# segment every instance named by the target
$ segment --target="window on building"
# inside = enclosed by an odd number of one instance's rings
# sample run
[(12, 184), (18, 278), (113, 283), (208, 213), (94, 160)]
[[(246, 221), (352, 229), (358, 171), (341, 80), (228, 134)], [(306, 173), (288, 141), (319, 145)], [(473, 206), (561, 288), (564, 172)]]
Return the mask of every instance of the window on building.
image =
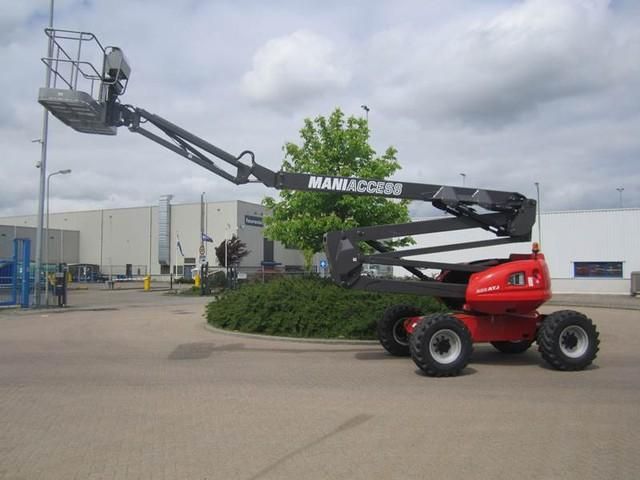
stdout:
[(196, 267), (195, 263), (193, 264), (187, 264), (185, 263), (183, 271), (183, 276), (185, 279), (189, 279), (193, 278), (192, 275), (192, 270)]
[(160, 273), (163, 275), (167, 275), (170, 274), (170, 266), (165, 264), (162, 264), (160, 269)]
[(574, 262), (574, 277), (579, 278), (623, 278), (623, 262), (618, 261), (616, 262), (611, 262), (600, 261), (596, 262)]

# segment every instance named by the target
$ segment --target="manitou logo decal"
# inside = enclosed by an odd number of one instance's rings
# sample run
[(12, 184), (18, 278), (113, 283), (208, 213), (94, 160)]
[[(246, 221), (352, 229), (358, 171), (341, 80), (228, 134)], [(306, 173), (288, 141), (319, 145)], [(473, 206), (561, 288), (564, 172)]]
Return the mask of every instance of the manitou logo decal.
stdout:
[(310, 176), (308, 186), (308, 188), (312, 189), (332, 191), (361, 193), (399, 196), (402, 192), (403, 184), (384, 181), (368, 180), (364, 180), (349, 178), (342, 178), (319, 176)]

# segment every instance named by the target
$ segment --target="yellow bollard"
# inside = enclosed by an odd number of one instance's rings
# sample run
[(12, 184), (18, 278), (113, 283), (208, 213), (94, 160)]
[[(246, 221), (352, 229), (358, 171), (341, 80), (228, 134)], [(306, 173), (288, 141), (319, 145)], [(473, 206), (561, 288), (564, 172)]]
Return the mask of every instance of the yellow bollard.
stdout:
[(151, 289), (151, 278), (148, 274), (143, 280), (143, 287), (144, 291), (150, 291)]
[(195, 286), (196, 287), (200, 287), (201, 283), (200, 273), (196, 273), (194, 278)]

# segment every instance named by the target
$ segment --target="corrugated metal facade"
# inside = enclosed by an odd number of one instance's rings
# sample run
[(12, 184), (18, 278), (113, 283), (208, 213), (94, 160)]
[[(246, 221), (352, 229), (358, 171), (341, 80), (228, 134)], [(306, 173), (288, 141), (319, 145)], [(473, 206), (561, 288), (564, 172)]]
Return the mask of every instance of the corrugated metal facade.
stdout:
[(173, 196), (171, 195), (166, 195), (161, 197), (159, 202), (158, 217), (158, 262), (162, 265), (170, 265), (171, 259), (171, 207), (170, 202)]
[[(557, 293), (614, 293), (625, 294), (630, 292), (630, 272), (640, 270), (640, 209), (625, 209), (555, 212), (541, 213), (541, 246), (547, 260), (553, 281), (553, 290)], [(522, 243), (446, 253), (415, 258), (419, 258), (453, 262), (464, 262), (486, 258), (495, 258), (506, 257), (510, 253), (526, 253), (530, 251), (531, 243)], [(576, 278), (574, 274), (574, 262), (622, 262), (622, 278)], [(496, 238), (486, 232), (473, 230), (469, 231), (451, 232), (415, 237), (417, 243), (416, 247), (423, 247), (491, 238)], [(538, 240), (538, 229), (536, 224), (533, 231), (532, 241)], [(402, 269), (396, 269), (396, 274), (402, 274)]]
[[(640, 270), (640, 208), (542, 213), (542, 250), (548, 261), (555, 292), (630, 293), (630, 272)], [(79, 231), (78, 261), (101, 265), (148, 265), (148, 271), (155, 274), (160, 273), (160, 260), (153, 254), (159, 250), (158, 207), (134, 208), (51, 214), (51, 230), (62, 228)], [(243, 265), (258, 266), (263, 258), (263, 241), (262, 230), (253, 219), (264, 216), (264, 208), (259, 205), (239, 201), (210, 203), (206, 205), (205, 229), (216, 243), (206, 245), (208, 255), (213, 261), (213, 246), (235, 233), (247, 244), (251, 254), (243, 261)], [(186, 257), (197, 258), (200, 241), (200, 204), (171, 205), (171, 216), (169, 262), (182, 265)], [(447, 262), (466, 262), (480, 259), (505, 257), (512, 253), (530, 253), (531, 243), (524, 243), (437, 254), (422, 258)], [(424, 247), (477, 240), (496, 237), (484, 231), (471, 230), (414, 237), (418, 247)], [(574, 262), (622, 262), (622, 278), (574, 278)], [(276, 242), (274, 259), (286, 265), (303, 265), (302, 255), (299, 251), (286, 249)], [(0, 225), (35, 226), (35, 216), (0, 218)], [(185, 257), (176, 253), (178, 234), (180, 238)], [(395, 268), (396, 275), (407, 274), (403, 269)], [(533, 231), (533, 241), (538, 239), (537, 225)], [(67, 248), (65, 235), (65, 253)]]
[[(165, 265), (196, 266), (201, 239), (200, 228), (200, 203), (168, 205), (164, 235), (160, 234), (160, 206), (57, 213), (50, 213), (51, 232), (60, 228), (76, 230), (79, 234), (79, 244), (76, 248), (77, 254), (72, 261), (99, 265), (103, 272), (123, 273), (126, 264), (131, 264), (135, 273), (139, 271), (156, 275), (161, 273), (160, 239), (165, 242), (164, 259)], [(211, 264), (216, 265), (214, 246), (235, 234), (246, 244), (251, 252), (242, 262), (241, 266), (258, 268), (263, 258), (263, 227), (256, 226), (256, 222), (247, 222), (247, 217), (263, 217), (265, 208), (260, 205), (239, 201), (213, 202), (205, 204), (205, 231), (215, 242), (205, 244), (205, 251)], [(276, 241), (275, 248), (275, 260), (285, 265), (302, 266), (304, 261), (301, 252), (285, 248)], [(14, 224), (18, 227), (36, 226), (35, 215), (0, 218), (0, 225), (9, 225), (12, 233)], [(179, 237), (184, 257), (179, 252), (177, 246)], [(71, 253), (65, 256), (65, 261), (70, 261)], [(65, 253), (67, 248), (65, 235)]]

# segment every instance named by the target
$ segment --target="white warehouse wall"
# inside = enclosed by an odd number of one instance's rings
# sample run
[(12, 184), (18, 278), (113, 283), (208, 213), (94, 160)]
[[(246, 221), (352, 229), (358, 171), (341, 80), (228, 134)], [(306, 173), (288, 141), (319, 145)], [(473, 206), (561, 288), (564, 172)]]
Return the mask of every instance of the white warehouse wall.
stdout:
[[(614, 209), (583, 211), (549, 212), (541, 213), (541, 250), (547, 261), (552, 279), (552, 288), (555, 293), (585, 293), (628, 294), (630, 290), (630, 275), (632, 271), (640, 271), (640, 209)], [(412, 257), (412, 259), (451, 262), (466, 262), (487, 258), (505, 258), (511, 253), (529, 253), (531, 249), (531, 242), (512, 244)], [(480, 229), (455, 231), (413, 237), (417, 241), (416, 248), (495, 238), (495, 236)], [(623, 262), (623, 278), (575, 278), (573, 272), (573, 263), (583, 261), (594, 261)], [(535, 224), (532, 235), (532, 242), (538, 240), (538, 226)], [(407, 273), (403, 269), (396, 267), (395, 274), (402, 276)]]
[[(158, 260), (158, 206), (140, 207), (55, 213), (49, 213), (50, 229), (79, 230), (79, 263), (84, 263), (101, 265), (103, 273), (108, 273), (111, 264), (114, 274), (122, 273), (125, 264), (132, 264), (135, 275), (138, 268), (153, 275), (161, 274)], [(239, 201), (205, 203), (205, 231), (215, 242), (205, 243), (206, 253), (211, 266), (217, 265), (214, 249), (221, 242), (235, 234), (246, 244), (251, 253), (241, 261), (241, 266), (258, 267), (263, 259), (263, 227), (245, 224), (245, 215), (263, 217), (266, 211), (262, 205)], [(201, 203), (171, 204), (171, 264), (175, 266), (177, 239), (179, 235), (185, 257), (199, 258), (200, 224)], [(276, 241), (274, 247), (274, 260), (285, 265), (303, 265), (304, 261), (300, 251), (286, 249)], [(0, 225), (36, 226), (36, 215), (0, 218)], [(177, 254), (178, 265), (184, 265), (183, 257)]]
[(263, 228), (258, 226), (245, 223), (245, 216), (248, 215), (252, 217), (264, 217), (265, 209), (260, 205), (239, 201), (237, 204), (237, 216), (235, 220), (238, 226), (237, 230), (237, 234), (240, 240), (246, 244), (247, 248), (250, 252), (248, 256), (244, 258), (243, 264), (251, 266), (259, 266), (264, 258), (264, 251)]
[[(542, 213), (542, 250), (549, 265), (554, 293), (629, 293), (631, 271), (640, 271), (640, 209), (622, 209)], [(76, 212), (50, 213), (50, 228), (79, 231), (79, 262), (103, 265), (103, 270), (111, 263), (119, 267), (131, 262), (135, 268), (142, 266), (153, 274), (159, 274), (158, 253), (158, 208), (154, 206)], [(252, 253), (242, 261), (242, 266), (259, 266), (263, 256), (263, 228), (245, 223), (245, 215), (264, 216), (266, 210), (261, 205), (238, 201), (206, 203), (206, 231), (215, 241), (206, 245), (210, 266), (217, 263), (213, 249), (226, 237), (236, 233)], [(171, 205), (171, 263), (175, 264), (175, 244), (179, 234), (185, 257), (197, 257), (200, 240), (200, 203)], [(486, 258), (506, 257), (511, 253), (529, 253), (531, 248), (531, 242), (420, 256), (414, 258), (448, 262), (466, 262)], [(487, 232), (477, 229), (415, 236), (417, 247), (422, 247), (464, 242), (496, 237)], [(623, 278), (574, 278), (573, 264), (578, 261), (623, 262)], [(300, 251), (287, 249), (277, 242), (274, 246), (274, 260), (285, 265), (304, 265), (304, 260)], [(0, 218), (1, 225), (35, 226), (35, 215)], [(537, 224), (533, 229), (532, 242), (538, 239)], [(397, 266), (394, 273), (401, 276), (407, 273)], [(178, 264), (183, 265), (183, 258), (178, 256)]]

